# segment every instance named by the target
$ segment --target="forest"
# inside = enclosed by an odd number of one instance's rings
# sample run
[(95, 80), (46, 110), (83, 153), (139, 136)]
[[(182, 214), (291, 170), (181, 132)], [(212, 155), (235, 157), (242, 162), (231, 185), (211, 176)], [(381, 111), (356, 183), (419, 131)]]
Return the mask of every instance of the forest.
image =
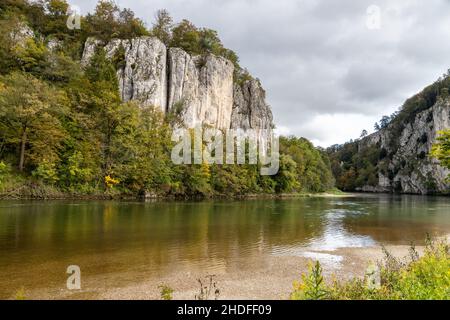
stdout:
[[(235, 66), (234, 81), (238, 83), (252, 77), (248, 71), (240, 66), (237, 54), (223, 46), (216, 31), (197, 27), (187, 20), (175, 23), (166, 10), (156, 11), (155, 20), (150, 28), (129, 9), (121, 9), (113, 1), (99, 1), (94, 12), (81, 17), (81, 29), (70, 30), (66, 25), (69, 6), (65, 0), (8, 0), (0, 2), (0, 127), (0, 198), (133, 197), (151, 194), (156, 196), (188, 198), (195, 197), (236, 196), (262, 193), (267, 194), (321, 192), (334, 188), (334, 180), (328, 155), (304, 138), (280, 137), (280, 170), (276, 176), (260, 176), (258, 165), (174, 165), (170, 159), (172, 124), (176, 115), (165, 116), (153, 107), (143, 108), (134, 102), (121, 102), (116, 74), (120, 59), (107, 59), (104, 50), (98, 50), (88, 66), (84, 68), (79, 64), (84, 44), (89, 36), (106, 41), (115, 38), (128, 39), (141, 36), (155, 36), (170, 47), (179, 47), (192, 54), (215, 54), (229, 59)], [(32, 30), (32, 34), (27, 34), (26, 30)]]

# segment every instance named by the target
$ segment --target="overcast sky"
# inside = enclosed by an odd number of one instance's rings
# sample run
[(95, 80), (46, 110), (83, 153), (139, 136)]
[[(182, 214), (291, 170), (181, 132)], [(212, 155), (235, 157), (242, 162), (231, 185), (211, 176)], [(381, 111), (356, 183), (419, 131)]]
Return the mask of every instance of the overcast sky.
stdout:
[[(280, 133), (303, 136), (324, 147), (359, 137), (362, 130), (373, 131), (374, 122), (398, 109), (406, 98), (432, 83), (450, 67), (450, 0), (387, 0), (383, 1), (365, 0), (143, 0), (116, 0), (118, 6), (130, 8), (151, 27), (156, 10), (163, 8), (168, 9), (176, 22), (184, 18), (201, 27), (206, 27), (217, 30), (225, 46), (237, 52), (242, 66), (246, 67), (254, 76), (259, 78), (267, 92), (268, 103), (272, 106), (276, 125)], [(72, 4), (78, 6), (83, 13), (94, 10), (95, 0), (68, 0)]]

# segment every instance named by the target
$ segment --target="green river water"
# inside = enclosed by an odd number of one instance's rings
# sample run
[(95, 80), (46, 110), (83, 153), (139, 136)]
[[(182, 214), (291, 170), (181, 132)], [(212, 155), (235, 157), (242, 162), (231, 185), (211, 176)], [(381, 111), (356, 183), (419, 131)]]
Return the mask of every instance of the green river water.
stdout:
[(361, 247), (382, 244), (408, 244), (412, 241), (421, 245), (427, 232), (438, 236), (450, 234), (450, 197), (436, 197), (374, 195), (358, 195), (354, 197), (318, 197), (278, 200), (215, 201), (191, 202), (151, 202), (87, 201), (0, 201), (0, 298), (8, 298), (21, 287), (29, 289), (64, 286), (67, 276), (65, 272), (68, 265), (79, 265), (83, 274), (104, 277), (104, 281), (127, 282), (131, 277), (135, 282), (140, 280), (138, 275), (158, 277), (179, 269), (208, 272), (225, 269), (229, 271), (252, 267), (254, 258), (272, 255), (296, 255), (306, 248), (310, 250), (332, 250), (344, 247)]

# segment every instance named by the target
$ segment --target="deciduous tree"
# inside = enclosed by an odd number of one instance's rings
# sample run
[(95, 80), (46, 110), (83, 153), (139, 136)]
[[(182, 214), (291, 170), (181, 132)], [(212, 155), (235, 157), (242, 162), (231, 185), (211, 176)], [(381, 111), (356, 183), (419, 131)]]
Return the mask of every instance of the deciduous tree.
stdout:
[(63, 93), (30, 75), (16, 72), (0, 78), (1, 83), (0, 94), (0, 124), (2, 127), (1, 134), (3, 139), (9, 143), (19, 147), (19, 156), (18, 167), (20, 171), (23, 171), (27, 157), (35, 163), (38, 163), (44, 159), (53, 160), (57, 158), (56, 152), (64, 136), (64, 131), (61, 125), (60, 118), (65, 111), (66, 101)]

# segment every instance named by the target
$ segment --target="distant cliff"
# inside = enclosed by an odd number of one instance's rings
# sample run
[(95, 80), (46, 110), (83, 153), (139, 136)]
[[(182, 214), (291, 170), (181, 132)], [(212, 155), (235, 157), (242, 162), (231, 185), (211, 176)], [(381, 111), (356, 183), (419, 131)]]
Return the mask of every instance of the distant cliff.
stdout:
[(117, 62), (117, 75), (121, 97), (125, 101), (134, 100), (144, 106), (149, 105), (159, 108), (165, 113), (176, 112), (187, 127), (191, 128), (197, 125), (209, 125), (222, 129), (238, 128), (247, 129), (269, 129), (273, 128), (272, 112), (265, 100), (265, 93), (258, 80), (250, 79), (239, 84), (233, 79), (234, 67), (232, 62), (224, 58), (212, 54), (200, 55), (191, 55), (179, 48), (167, 48), (161, 41), (154, 37), (140, 37), (129, 40), (115, 39), (104, 45), (101, 41), (91, 38), (86, 41), (82, 58), (82, 64), (87, 65), (99, 46), (103, 46), (107, 56)]
[(416, 194), (445, 193), (450, 192), (450, 186), (445, 178), (450, 174), (449, 170), (439, 165), (438, 161), (429, 156), (432, 145), (436, 140), (438, 132), (444, 129), (450, 128), (450, 99), (440, 100), (431, 108), (417, 114), (412, 122), (408, 123), (397, 133), (394, 124), (363, 139), (359, 143), (360, 148), (367, 146), (375, 146), (381, 150), (382, 154), (386, 154), (386, 158), (381, 160), (378, 176), (378, 184), (374, 186), (363, 186), (362, 191), (393, 191)]
[[(446, 179), (450, 172), (449, 170), (439, 165), (438, 161), (430, 156), (431, 146), (435, 143), (439, 131), (450, 128), (450, 99), (447, 95), (441, 96), (436, 94), (427, 96), (425, 91), (408, 100), (405, 105), (414, 107), (421, 106), (419, 110), (411, 111), (406, 107), (384, 128), (364, 138), (341, 146), (330, 148), (328, 152), (332, 161), (333, 171), (337, 179), (337, 186), (345, 190), (371, 192), (390, 192), (416, 194), (450, 194), (450, 184)], [(425, 104), (417, 104), (421, 101), (429, 101), (430, 107)]]

